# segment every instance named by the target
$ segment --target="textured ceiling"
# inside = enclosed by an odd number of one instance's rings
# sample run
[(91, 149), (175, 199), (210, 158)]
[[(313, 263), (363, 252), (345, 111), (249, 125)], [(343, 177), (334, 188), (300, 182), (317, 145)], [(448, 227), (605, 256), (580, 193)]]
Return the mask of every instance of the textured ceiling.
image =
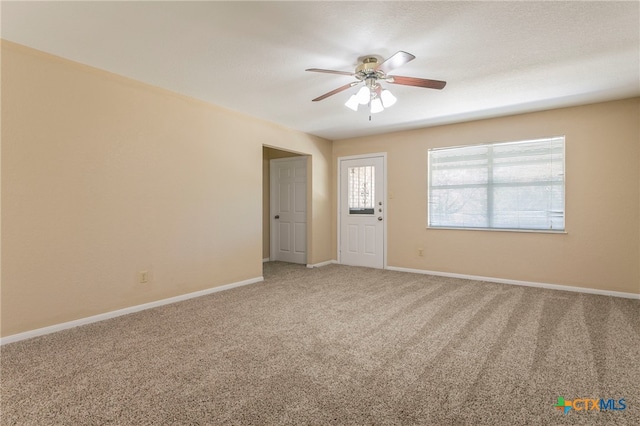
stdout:
[[(577, 104), (640, 96), (640, 2), (85, 2), (2, 2), (2, 38), (180, 93), (289, 127), (333, 140)], [(448, 81), (443, 91), (394, 85), (387, 86), (398, 98), (397, 104), (369, 119), (365, 111), (352, 112), (343, 105), (353, 89), (314, 103), (311, 99), (354, 80), (348, 76), (304, 72), (310, 67), (352, 71), (360, 56), (372, 54), (386, 58), (400, 49), (412, 53), (418, 58), (391, 73)]]

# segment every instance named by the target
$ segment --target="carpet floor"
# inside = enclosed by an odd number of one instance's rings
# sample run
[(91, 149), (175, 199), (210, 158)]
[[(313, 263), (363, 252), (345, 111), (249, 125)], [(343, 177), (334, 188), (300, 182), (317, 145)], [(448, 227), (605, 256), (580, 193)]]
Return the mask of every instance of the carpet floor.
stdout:
[[(2, 346), (1, 355), (1, 424), (40, 425), (147, 425), (290, 424), (409, 425), (640, 424), (640, 301), (635, 300), (336, 265), (314, 269), (272, 261), (265, 265), (263, 282)], [(613, 399), (618, 409), (596, 410), (579, 399)], [(560, 396), (576, 406), (565, 414), (554, 407)]]

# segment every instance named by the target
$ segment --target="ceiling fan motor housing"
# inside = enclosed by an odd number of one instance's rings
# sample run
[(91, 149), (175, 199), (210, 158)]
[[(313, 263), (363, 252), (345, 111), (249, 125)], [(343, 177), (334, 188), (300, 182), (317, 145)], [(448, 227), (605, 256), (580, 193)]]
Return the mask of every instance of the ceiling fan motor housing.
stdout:
[(360, 80), (365, 82), (365, 83), (370, 89), (374, 89), (377, 85), (377, 79), (384, 79), (384, 72), (375, 69), (379, 66), (378, 59), (374, 57), (366, 57), (361, 64), (356, 67), (355, 73), (355, 77)]

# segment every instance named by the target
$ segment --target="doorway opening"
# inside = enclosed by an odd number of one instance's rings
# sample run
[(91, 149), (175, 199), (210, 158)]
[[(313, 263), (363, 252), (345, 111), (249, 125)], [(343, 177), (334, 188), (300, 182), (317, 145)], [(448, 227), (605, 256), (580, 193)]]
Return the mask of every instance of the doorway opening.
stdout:
[(310, 156), (299, 153), (263, 146), (263, 262), (272, 261), (280, 261), (303, 264), (307, 263), (308, 257), (309, 211), (310, 178), (308, 172), (310, 168)]

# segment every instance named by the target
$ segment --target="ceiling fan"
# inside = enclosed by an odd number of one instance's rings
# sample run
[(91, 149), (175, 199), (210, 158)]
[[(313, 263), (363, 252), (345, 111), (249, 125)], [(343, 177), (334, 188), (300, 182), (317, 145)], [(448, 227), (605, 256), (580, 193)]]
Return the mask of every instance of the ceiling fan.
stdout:
[(356, 80), (324, 94), (312, 100), (316, 102), (346, 90), (357, 85), (364, 84), (357, 93), (353, 94), (345, 104), (350, 109), (357, 111), (359, 105), (369, 105), (370, 113), (377, 113), (395, 104), (397, 98), (389, 91), (381, 86), (380, 82), (441, 90), (447, 85), (445, 81), (393, 75), (386, 74), (416, 58), (414, 55), (400, 50), (380, 64), (376, 56), (365, 56), (353, 72), (340, 71), (314, 68), (306, 69), (306, 71), (353, 76)]

